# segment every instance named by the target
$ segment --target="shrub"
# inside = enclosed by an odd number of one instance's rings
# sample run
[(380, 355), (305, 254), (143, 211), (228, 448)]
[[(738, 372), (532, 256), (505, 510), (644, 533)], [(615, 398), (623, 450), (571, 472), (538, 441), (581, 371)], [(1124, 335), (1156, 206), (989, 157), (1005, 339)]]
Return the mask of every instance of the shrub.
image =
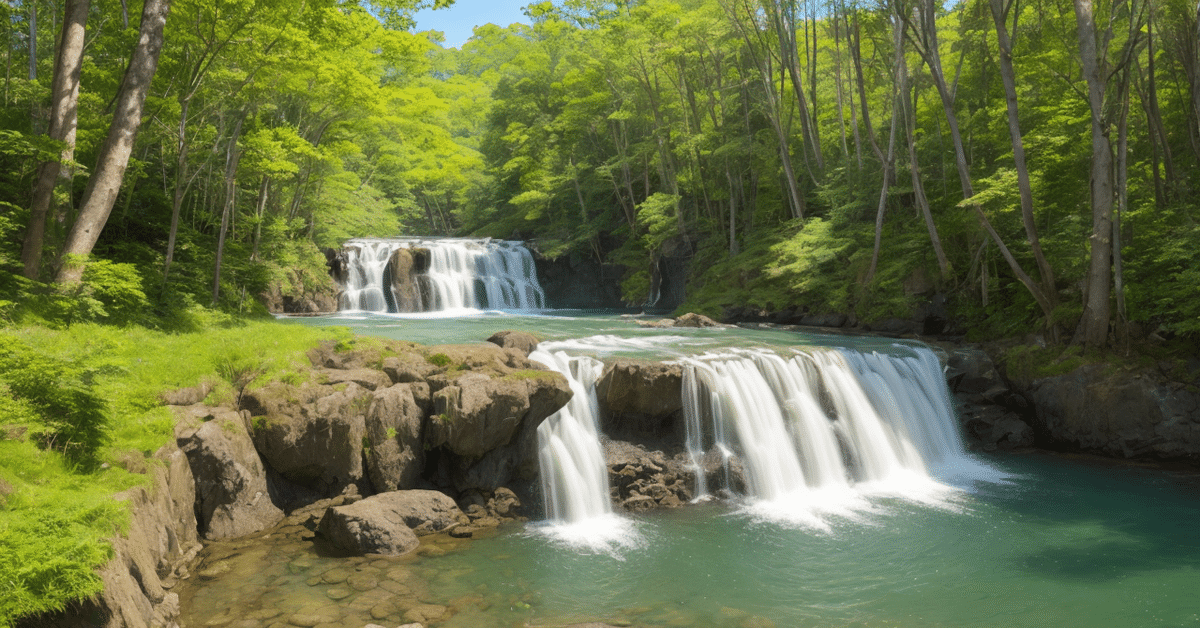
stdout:
[(94, 462), (98, 449), (108, 441), (109, 426), (103, 398), (96, 392), (93, 381), (95, 373), (73, 362), (44, 354), (27, 345), (17, 337), (9, 334), (0, 334), (0, 383), (5, 384), (12, 398), (22, 402), (34, 411), (37, 420), (30, 434), (42, 447), (60, 451), (76, 464), (89, 467)]

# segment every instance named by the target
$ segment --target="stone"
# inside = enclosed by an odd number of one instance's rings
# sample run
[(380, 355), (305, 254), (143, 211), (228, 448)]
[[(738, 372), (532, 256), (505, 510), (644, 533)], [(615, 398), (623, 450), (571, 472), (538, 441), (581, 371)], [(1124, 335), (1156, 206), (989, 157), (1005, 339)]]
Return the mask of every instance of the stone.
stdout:
[(204, 381), (197, 385), (192, 387), (187, 387), (165, 392), (159, 395), (159, 399), (164, 405), (179, 406), (189, 406), (202, 403), (212, 390), (212, 382)]
[(319, 525), (320, 532), (336, 546), (356, 554), (376, 553), (397, 555), (406, 553), (418, 547), (417, 533), (426, 534), (444, 531), (466, 519), (453, 500), (440, 492), (427, 490), (408, 490), (379, 494), (349, 505), (328, 508)]
[(428, 267), (427, 255), (418, 254), (414, 256), (414, 250), (407, 248), (397, 248), (388, 260), (387, 271), (390, 276), (395, 309), (399, 312), (420, 312), (425, 310), (425, 296), (418, 275)]
[(570, 401), (571, 391), (563, 376), (548, 370), (513, 370), (505, 365), (506, 355), (498, 346), (486, 345), (495, 351), (458, 352), (457, 358), (448, 356), (452, 363), (470, 368), (451, 376), (430, 377), (433, 394), (433, 416), (426, 426), (425, 443), (428, 448), (444, 447), (464, 459), (475, 460), (511, 442), (520, 430), (525, 420), (537, 423)]
[(320, 378), (324, 379), (326, 383), (332, 385), (352, 382), (368, 390), (375, 391), (393, 385), (390, 377), (380, 370), (368, 368), (355, 368), (351, 369), (320, 369), (316, 371)]
[(444, 606), (431, 604), (418, 604), (404, 612), (403, 617), (404, 621), (426, 623), (441, 619), (448, 609)]
[(526, 332), (510, 330), (497, 332), (486, 340), (504, 349), (515, 349), (520, 352), (523, 356), (528, 357), (530, 353), (537, 349), (539, 342), (537, 338), (531, 334)]
[(634, 359), (620, 358), (609, 362), (597, 383), (596, 390), (602, 417), (601, 431), (613, 438), (625, 440), (639, 440), (647, 438), (660, 438), (677, 434), (682, 426), (682, 370), (680, 366)]
[[(269, 495), (265, 469), (247, 430), (242, 415), (227, 409), (191, 407), (178, 413), (185, 416), (176, 424), (176, 439), (181, 450), (186, 454), (196, 485), (196, 509), (200, 533), (207, 539), (222, 539), (239, 537), (269, 528), (283, 519), (285, 513), (272, 503)], [(187, 418), (203, 413), (209, 419), (198, 424)]]
[(385, 492), (411, 488), (415, 486), (423, 469), (425, 458), (422, 440), (422, 429), (425, 413), (417, 402), (412, 389), (417, 385), (401, 383), (374, 392), (365, 417), (365, 432), (369, 446), (366, 452), (367, 472), (376, 491)]
[(328, 509), (319, 526), (320, 533), (334, 545), (355, 555), (376, 554), (402, 555), (416, 549), (420, 543), (416, 535), (397, 514), (368, 499), (348, 506), (332, 507)]
[(725, 327), (725, 326), (704, 315), (689, 312), (676, 318), (674, 322), (674, 327), (688, 327), (695, 328), (718, 327)]
[(266, 462), (284, 478), (324, 497), (337, 496), (350, 486), (358, 484), (364, 479), (362, 450), (365, 431), (365, 414), (371, 400), (372, 392), (352, 382), (335, 386), (273, 384), (245, 393), (242, 404), (253, 416), (255, 446)]
[(507, 488), (501, 487), (494, 491), (492, 498), (488, 501), (488, 510), (493, 514), (499, 517), (508, 517), (516, 514), (516, 509), (520, 508), (521, 503), (513, 491)]

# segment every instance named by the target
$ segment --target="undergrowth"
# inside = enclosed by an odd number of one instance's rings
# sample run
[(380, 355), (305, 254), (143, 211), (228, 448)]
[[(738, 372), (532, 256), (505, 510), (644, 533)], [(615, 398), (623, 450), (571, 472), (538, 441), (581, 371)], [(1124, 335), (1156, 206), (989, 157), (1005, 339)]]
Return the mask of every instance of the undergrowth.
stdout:
[(350, 332), (260, 321), (212, 327), (186, 333), (171, 333), (134, 326), (117, 327), (82, 322), (59, 330), (37, 325), (0, 330), (0, 628), (6, 628), (21, 617), (62, 609), (71, 602), (95, 596), (103, 587), (96, 570), (112, 556), (108, 539), (126, 530), (130, 516), (126, 504), (112, 499), (117, 492), (149, 483), (144, 471), (154, 466), (153, 453), (173, 438), (174, 417), (158, 398), (165, 391), (208, 381), (212, 386), (210, 403), (234, 402), (243, 390), (292, 370), (306, 360), (303, 352), (324, 338), (345, 339)]

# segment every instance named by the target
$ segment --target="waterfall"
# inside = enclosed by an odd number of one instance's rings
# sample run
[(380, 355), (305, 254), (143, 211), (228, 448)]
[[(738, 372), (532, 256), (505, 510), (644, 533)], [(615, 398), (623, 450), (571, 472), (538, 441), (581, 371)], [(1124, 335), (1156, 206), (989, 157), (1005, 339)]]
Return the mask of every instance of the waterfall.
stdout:
[[(925, 494), (949, 489), (935, 480), (963, 474), (979, 478), (996, 475), (967, 456), (957, 431), (953, 408), (936, 356), (928, 348), (896, 345), (886, 353), (810, 347), (782, 355), (763, 349), (737, 349), (685, 358), (683, 390), (688, 454), (697, 473), (697, 494), (702, 496), (714, 489), (708, 480), (716, 474), (729, 487), (731, 458), (739, 459), (747, 494), (754, 500), (836, 510), (828, 498), (836, 495), (845, 504), (873, 492), (923, 499)], [(713, 462), (719, 460), (724, 473), (714, 473)]]
[(399, 238), (371, 239), (363, 238), (348, 241), (343, 247), (344, 269), (339, 309), (384, 312), (410, 312), (454, 310), (467, 308), (517, 310), (542, 309), (546, 307), (544, 293), (538, 282), (532, 256), (521, 242), (484, 239), (433, 238)]
[(552, 538), (569, 545), (577, 551), (603, 552), (619, 558), (621, 549), (638, 547), (644, 541), (634, 521), (615, 515), (612, 510), (608, 480), (608, 468), (605, 461), (598, 428), (599, 406), (595, 389), (604, 367), (602, 362), (590, 356), (570, 356), (564, 351), (552, 349), (559, 343), (544, 343), (528, 357), (564, 375), (574, 395), (567, 405), (538, 425), (539, 467), (548, 520), (540, 529)]
[(546, 419), (538, 426), (539, 458), (541, 478), (549, 519), (558, 523), (575, 523), (612, 513), (605, 461), (599, 440), (598, 417), (599, 411), (595, 387), (603, 369), (603, 363), (589, 356), (571, 357), (561, 351), (554, 352), (535, 350), (529, 357), (564, 375), (574, 395), (567, 405)]

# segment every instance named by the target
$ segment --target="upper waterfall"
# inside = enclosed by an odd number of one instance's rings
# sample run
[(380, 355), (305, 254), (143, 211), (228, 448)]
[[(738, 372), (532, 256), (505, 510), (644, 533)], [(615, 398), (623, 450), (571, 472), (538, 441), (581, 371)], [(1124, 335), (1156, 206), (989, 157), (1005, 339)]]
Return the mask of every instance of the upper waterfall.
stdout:
[(359, 238), (346, 242), (342, 250), (342, 292), (338, 309), (383, 312), (421, 312), (466, 309), (528, 310), (546, 308), (545, 295), (537, 279), (532, 255), (522, 242), (484, 239), (399, 237), (395, 238)]

